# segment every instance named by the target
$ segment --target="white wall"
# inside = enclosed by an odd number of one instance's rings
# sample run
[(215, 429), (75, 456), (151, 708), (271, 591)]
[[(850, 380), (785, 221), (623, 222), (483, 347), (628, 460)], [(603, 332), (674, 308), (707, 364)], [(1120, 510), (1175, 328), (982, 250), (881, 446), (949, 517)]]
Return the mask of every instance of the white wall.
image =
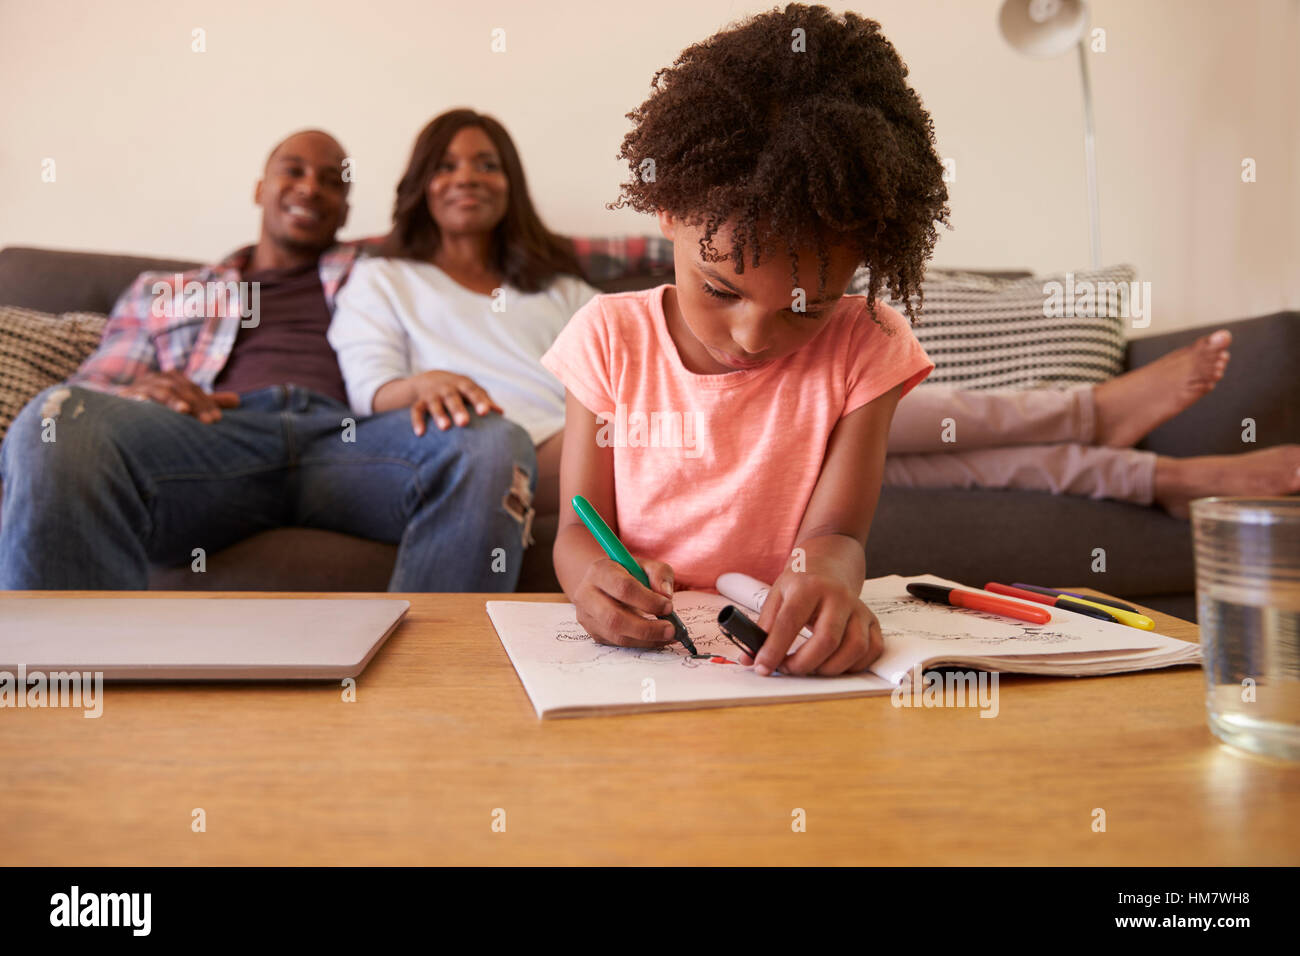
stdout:
[[(650, 76), (687, 45), (766, 3), (686, 0), (610, 4), (608, 0), (435, 2), (429, 0), (172, 2), (136, 0), (126, 3), (0, 0), (0, 242), (213, 259), (256, 235), (251, 189), (269, 147), (290, 130), (315, 125), (334, 132), (349, 150), (357, 172), (348, 237), (385, 231), (395, 183), (417, 130), (437, 112), (468, 104), (501, 118), (521, 148), (535, 198), (550, 226), (562, 232), (608, 234), (651, 231), (654, 222), (629, 211), (607, 212), (623, 171), (614, 158), (632, 108), (647, 95)], [(1300, 124), (1298, 120), (1300, 5), (1296, 0), (1096, 0), (1091, 23), (1107, 30), (1107, 52), (1090, 54), (1098, 139), (1104, 260), (1132, 262), (1152, 285), (1153, 333), (1300, 306), (1300, 185)], [(996, 28), (999, 0), (877, 0), (853, 8), (879, 20), (911, 69), (911, 80), (933, 114), (941, 153), (958, 163), (951, 189), (954, 231), (943, 234), (934, 261), (949, 266), (1082, 270), (1090, 260), (1082, 142), (1082, 101), (1076, 56), (1036, 61), (1011, 51)], [(1258, 162), (1258, 183), (1241, 183), (1241, 160), (1249, 155)], [(493, 27), (506, 29), (506, 53), (489, 51)], [(193, 28), (206, 30), (206, 53), (191, 52)], [(41, 162), (55, 159), (57, 181), (41, 182)]]

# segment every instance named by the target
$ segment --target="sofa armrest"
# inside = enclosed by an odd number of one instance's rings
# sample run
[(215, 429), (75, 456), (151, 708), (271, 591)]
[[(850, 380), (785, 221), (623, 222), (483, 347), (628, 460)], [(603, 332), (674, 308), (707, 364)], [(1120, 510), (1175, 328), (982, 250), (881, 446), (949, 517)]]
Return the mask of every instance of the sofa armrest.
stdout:
[[(1220, 327), (1232, 332), (1231, 356), (1225, 375), (1212, 392), (1150, 434), (1139, 446), (1163, 455), (1179, 457), (1238, 453), (1281, 444), (1300, 442), (1300, 312), (1293, 311), (1180, 331), (1129, 341), (1126, 364), (1129, 369), (1140, 367)], [(1244, 419), (1253, 419), (1255, 443), (1243, 442)]]

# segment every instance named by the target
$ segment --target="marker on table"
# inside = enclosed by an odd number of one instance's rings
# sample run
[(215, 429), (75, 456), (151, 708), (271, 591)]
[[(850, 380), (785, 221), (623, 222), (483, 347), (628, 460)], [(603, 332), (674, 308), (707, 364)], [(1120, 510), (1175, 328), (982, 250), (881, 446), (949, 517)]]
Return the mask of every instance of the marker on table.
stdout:
[(914, 583), (907, 585), (907, 591), (912, 595), (928, 602), (941, 603), (1006, 616), (1033, 623), (1042, 624), (1051, 623), (1052, 617), (1046, 610), (976, 591), (969, 591), (938, 585)]
[(1112, 623), (1119, 623), (1109, 610), (1105, 610), (1062, 595), (1046, 594), (1036, 591), (1025, 589), (1020, 586), (1010, 586), (988, 581), (983, 588), (990, 592), (1019, 598), (1056, 607)]
[[(1071, 601), (1094, 607), (1106, 612), (1113, 617), (1116, 622), (1143, 630), (1155, 630), (1155, 621), (1147, 616), (1137, 612), (1126, 611), (1115, 607), (1103, 604), (1090, 598), (1083, 598), (1071, 597)], [(1034, 586), (1016, 585), (1026, 592), (1026, 598), (1030, 594), (1036, 594), (1043, 598), (1050, 598), (1056, 596), (1047, 589)], [(1045, 600), (1041, 603), (1054, 603), (1049, 600)]]
[(1136, 607), (1114, 599), (1096, 596), (1092, 596), (1055, 589), (1036, 586), (1015, 582), (1011, 586), (1022, 589), (1042, 593), (1051, 593), (1063, 595), (1081, 600), (1085, 600), (1134, 613), (1141, 613)]
[[(589, 502), (582, 495), (576, 495), (570, 500), (574, 510), (609, 558), (619, 564), (646, 588), (650, 588), (650, 582), (646, 574)], [(674, 628), (674, 639), (682, 643), (693, 656), (699, 655), (684, 625), (674, 611), (666, 615), (659, 615), (658, 619), (671, 622)]]

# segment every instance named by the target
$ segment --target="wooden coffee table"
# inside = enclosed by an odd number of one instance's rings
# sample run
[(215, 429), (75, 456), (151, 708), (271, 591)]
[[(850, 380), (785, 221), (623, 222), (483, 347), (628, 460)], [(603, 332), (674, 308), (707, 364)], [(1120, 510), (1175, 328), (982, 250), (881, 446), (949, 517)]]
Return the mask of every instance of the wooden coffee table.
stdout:
[[(489, 595), (410, 594), (410, 614), (358, 681), (356, 703), (344, 703), (338, 684), (108, 685), (101, 719), (59, 709), (0, 709), (0, 841), (6, 864), (110, 865), (115, 864), (1300, 864), (1300, 766), (1235, 752), (1218, 742), (1206, 727), (1201, 670), (1189, 668), (1089, 679), (1003, 676), (998, 718), (981, 719), (976, 708), (895, 709), (886, 697), (539, 722), (483, 610)], [(1195, 641), (1196, 626), (1150, 611), (1162, 634)], [(806, 813), (806, 832), (791, 832), (795, 808)], [(205, 811), (206, 833), (190, 828), (196, 807)], [(1106, 832), (1092, 829), (1096, 808), (1105, 810)], [(519, 599), (555, 601), (560, 595), (518, 595)]]

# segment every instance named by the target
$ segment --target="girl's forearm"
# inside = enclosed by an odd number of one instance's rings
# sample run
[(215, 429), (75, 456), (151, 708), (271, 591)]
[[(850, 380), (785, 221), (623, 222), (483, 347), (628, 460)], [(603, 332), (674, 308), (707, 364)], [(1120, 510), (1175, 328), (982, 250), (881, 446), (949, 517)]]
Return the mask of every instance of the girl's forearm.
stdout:
[(377, 413), (410, 406), (415, 400), (415, 390), (409, 378), (397, 378), (384, 383), (375, 393), (372, 399), (372, 412)]
[(800, 541), (787, 565), (789, 569), (806, 571), (829, 577), (842, 582), (853, 592), (859, 592), (865, 577), (865, 552), (858, 540), (847, 534), (829, 532), (811, 536)]
[(592, 563), (606, 556), (603, 550), (586, 528), (581, 523), (572, 523), (559, 527), (553, 549), (553, 562), (557, 577), (565, 594), (571, 597)]

